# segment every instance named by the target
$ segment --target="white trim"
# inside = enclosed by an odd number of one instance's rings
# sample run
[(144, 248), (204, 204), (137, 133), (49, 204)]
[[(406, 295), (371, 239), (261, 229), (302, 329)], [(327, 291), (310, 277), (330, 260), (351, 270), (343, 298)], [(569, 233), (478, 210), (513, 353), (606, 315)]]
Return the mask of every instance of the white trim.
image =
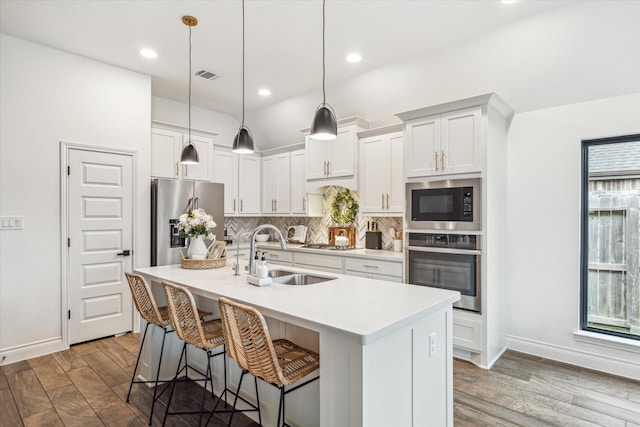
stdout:
[(611, 348), (624, 351), (628, 351), (636, 353), (640, 353), (640, 341), (601, 333), (580, 330), (573, 332), (574, 339), (577, 341)]
[[(132, 162), (132, 235), (131, 264), (133, 269), (137, 265), (136, 261), (139, 224), (138, 219), (138, 185), (138, 152), (134, 150), (129, 150), (60, 141), (60, 193), (61, 197), (60, 214), (61, 222), (60, 227), (61, 233), (60, 237), (61, 251), (61, 301), (62, 313), (61, 317), (62, 347), (56, 351), (69, 348), (68, 313), (68, 249), (67, 245), (68, 231), (68, 180), (67, 169), (69, 165), (69, 151), (73, 149), (78, 150), (98, 152), (120, 155), (131, 156)], [(132, 319), (131, 330), (139, 333), (139, 317), (134, 315), (137, 313), (132, 304)]]
[(509, 349), (542, 357), (582, 367), (636, 380), (640, 380), (640, 361), (632, 362), (634, 358), (638, 360), (636, 356), (630, 355), (629, 359), (623, 359), (618, 357), (600, 354), (580, 349), (566, 347), (515, 336), (507, 335), (507, 345)]
[(3, 349), (1, 354), (2, 358), (0, 365), (4, 365), (60, 351), (67, 349), (69, 347), (64, 345), (62, 337), (55, 337), (49, 339), (37, 341)]

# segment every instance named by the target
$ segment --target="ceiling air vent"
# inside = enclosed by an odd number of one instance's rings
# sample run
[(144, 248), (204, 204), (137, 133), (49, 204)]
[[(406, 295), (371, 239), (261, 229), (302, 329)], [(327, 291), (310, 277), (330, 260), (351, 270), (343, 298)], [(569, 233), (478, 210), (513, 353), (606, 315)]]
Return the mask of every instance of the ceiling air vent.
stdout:
[(195, 73), (195, 75), (206, 79), (209, 80), (213, 80), (219, 77), (220, 76), (212, 72), (205, 70), (200, 70)]

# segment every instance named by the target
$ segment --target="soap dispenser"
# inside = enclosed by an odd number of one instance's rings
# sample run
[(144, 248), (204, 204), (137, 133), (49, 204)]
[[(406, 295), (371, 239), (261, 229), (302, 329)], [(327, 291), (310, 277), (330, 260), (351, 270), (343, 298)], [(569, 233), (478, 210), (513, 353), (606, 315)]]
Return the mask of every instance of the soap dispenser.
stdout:
[(263, 252), (262, 254), (261, 261), (257, 268), (257, 277), (260, 278), (267, 278), (268, 276), (268, 268), (266, 260), (265, 253)]

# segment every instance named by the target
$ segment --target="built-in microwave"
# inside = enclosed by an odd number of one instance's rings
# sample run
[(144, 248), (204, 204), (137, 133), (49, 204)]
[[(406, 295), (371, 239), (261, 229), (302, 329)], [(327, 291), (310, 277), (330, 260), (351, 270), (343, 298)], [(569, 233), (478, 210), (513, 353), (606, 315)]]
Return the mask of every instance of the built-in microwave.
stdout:
[(405, 212), (407, 228), (412, 229), (451, 230), (481, 231), (480, 199), (480, 177), (471, 179), (447, 180), (406, 183), (406, 208)]

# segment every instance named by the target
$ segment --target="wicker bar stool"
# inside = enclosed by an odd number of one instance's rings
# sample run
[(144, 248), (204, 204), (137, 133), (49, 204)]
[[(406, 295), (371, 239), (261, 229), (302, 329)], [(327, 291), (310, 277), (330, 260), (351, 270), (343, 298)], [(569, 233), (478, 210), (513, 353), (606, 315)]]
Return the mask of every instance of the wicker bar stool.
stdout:
[[(195, 414), (200, 414), (198, 426), (202, 424), (204, 413), (213, 414), (223, 396), (227, 397), (226, 354), (225, 349), (214, 354), (212, 350), (225, 344), (220, 318), (203, 322), (199, 321), (200, 315), (191, 292), (187, 288), (168, 282), (162, 283), (166, 295), (170, 320), (173, 328), (184, 343), (176, 374), (173, 380), (163, 422), (164, 426), (168, 415)], [(203, 381), (203, 392), (200, 411), (182, 412), (173, 412), (169, 414), (170, 405), (178, 378), (183, 368), (186, 372), (186, 379), (190, 368), (205, 378), (193, 381)], [(211, 392), (213, 397), (213, 381), (211, 369), (211, 358), (220, 355), (224, 356), (224, 389), (217, 401), (213, 411), (205, 411), (205, 404), (207, 381), (211, 386)], [(207, 355), (207, 368), (204, 374), (196, 368), (189, 366), (187, 359), (187, 344), (205, 351)], [(183, 357), (186, 363), (181, 368)], [(219, 412), (231, 412), (229, 411), (215, 411)]]
[[(147, 322), (145, 328), (127, 396), (126, 401), (128, 404), (134, 383), (141, 383), (145, 384), (154, 383), (154, 392), (149, 420), (149, 426), (152, 422), (154, 406), (157, 400), (162, 393), (158, 394), (158, 386), (163, 353), (166, 335), (171, 332), (168, 314), (168, 310), (166, 306), (158, 307), (150, 288), (143, 276), (126, 272), (125, 275), (129, 284), (135, 305), (141, 316)], [(155, 380), (135, 380), (136, 375), (148, 330), (151, 325), (155, 326), (163, 330), (163, 337)]]
[[(301, 387), (319, 379), (319, 375), (285, 391), (285, 386), (292, 385), (319, 368), (319, 354), (301, 347), (285, 339), (272, 340), (263, 316), (259, 311), (252, 307), (240, 304), (224, 298), (220, 298), (219, 302), (222, 324), (225, 336), (227, 350), (231, 358), (235, 360), (242, 369), (242, 373), (234, 402), (234, 412), (243, 376), (248, 373), (280, 389), (280, 400), (277, 425), (287, 426), (285, 412), (285, 395)], [(259, 414), (259, 422), (261, 425), (261, 418), (259, 406), (259, 399), (256, 386), (256, 398), (258, 403), (255, 407)], [(233, 410), (228, 424), (232, 424)]]

